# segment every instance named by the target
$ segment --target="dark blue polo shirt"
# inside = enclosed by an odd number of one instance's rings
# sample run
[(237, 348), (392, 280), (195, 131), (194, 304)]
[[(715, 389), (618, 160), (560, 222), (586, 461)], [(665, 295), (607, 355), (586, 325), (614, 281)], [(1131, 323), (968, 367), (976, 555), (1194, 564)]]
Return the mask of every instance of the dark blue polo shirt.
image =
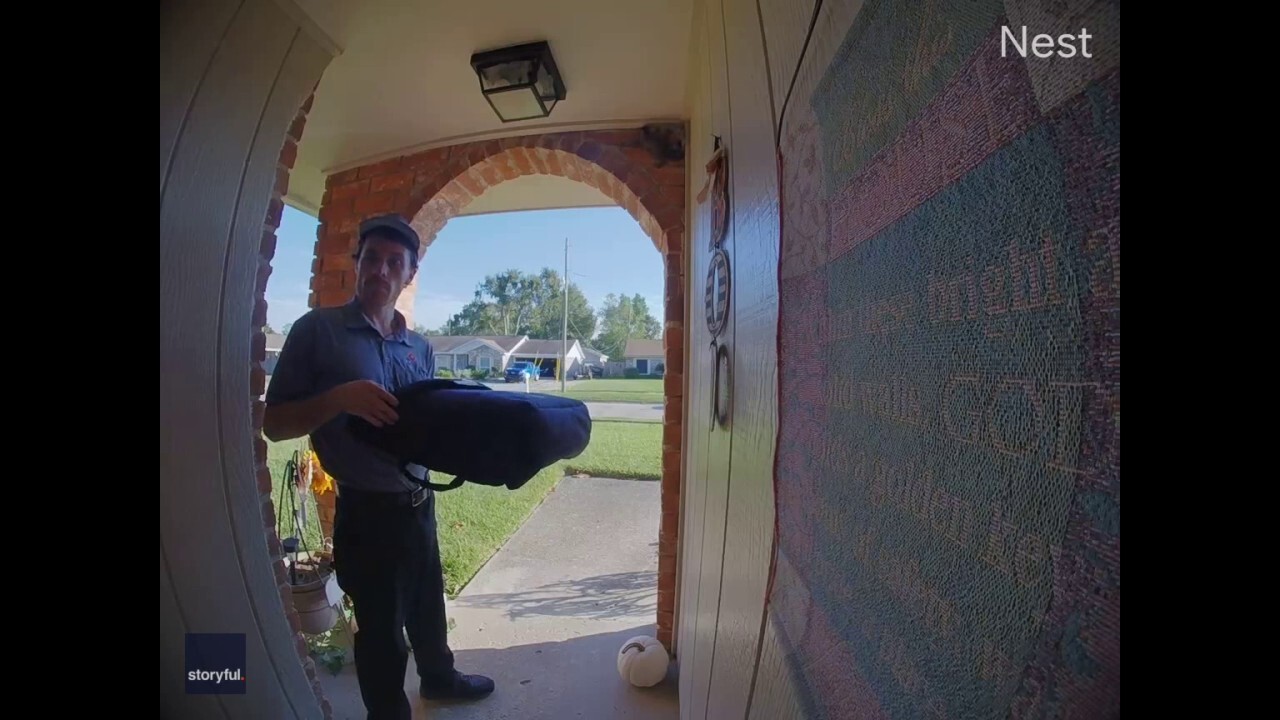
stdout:
[[(402, 316), (397, 313), (398, 330), (385, 340), (353, 300), (343, 306), (311, 310), (295, 322), (287, 335), (264, 398), (268, 406), (305, 399), (347, 382), (360, 379), (372, 380), (392, 392), (411, 383), (433, 377), (435, 356), (429, 343), (424, 337), (405, 328)], [(393, 458), (353, 437), (346, 430), (347, 414), (342, 413), (312, 433), (311, 442), (323, 467), (342, 486), (374, 491), (407, 492), (410, 488)]]

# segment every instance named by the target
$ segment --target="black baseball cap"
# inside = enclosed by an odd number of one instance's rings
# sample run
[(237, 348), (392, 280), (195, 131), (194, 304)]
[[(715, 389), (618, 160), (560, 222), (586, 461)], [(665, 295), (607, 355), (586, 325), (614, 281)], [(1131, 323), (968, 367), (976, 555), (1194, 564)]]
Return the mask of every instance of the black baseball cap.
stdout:
[(416, 262), (420, 248), (420, 237), (410, 224), (399, 215), (392, 213), (368, 218), (361, 222), (359, 230), (359, 237), (361, 246), (369, 234), (377, 232), (398, 242), (410, 250), (412, 259)]

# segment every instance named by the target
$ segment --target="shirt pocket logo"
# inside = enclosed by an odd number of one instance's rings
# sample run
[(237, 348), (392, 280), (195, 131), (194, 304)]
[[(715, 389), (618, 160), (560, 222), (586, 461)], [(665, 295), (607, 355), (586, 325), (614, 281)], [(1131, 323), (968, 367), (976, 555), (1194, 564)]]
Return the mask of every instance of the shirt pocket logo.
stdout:
[(395, 383), (399, 388), (425, 378), (426, 370), (422, 363), (418, 360), (416, 353), (411, 352), (406, 355), (393, 358), (392, 367)]

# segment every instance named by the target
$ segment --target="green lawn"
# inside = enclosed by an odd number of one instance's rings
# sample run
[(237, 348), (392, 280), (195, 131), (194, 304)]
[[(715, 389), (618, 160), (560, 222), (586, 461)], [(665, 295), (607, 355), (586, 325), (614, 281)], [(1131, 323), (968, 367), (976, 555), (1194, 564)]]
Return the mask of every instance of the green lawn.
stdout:
[[(437, 495), (437, 524), (447, 592), (451, 597), (460, 590), (522, 524), (566, 473), (619, 478), (660, 479), (662, 428), (661, 424), (599, 421), (594, 423), (591, 444), (578, 458), (550, 466), (517, 491), (468, 484)], [(288, 506), (282, 503), (280, 487), (286, 464), (301, 442), (295, 440), (268, 444), (273, 483), (273, 499), (278, 516), (284, 517), (277, 525), (287, 534), (293, 525), (287, 518)], [(306, 495), (308, 519), (304, 537), (311, 548), (319, 548), (319, 527), (313, 496)], [(448, 483), (450, 476), (435, 474), (434, 482)]]
[[(516, 491), (467, 483), (460, 487), (437, 495), (437, 528), (446, 583), (446, 593), (452, 597), (470, 581), (476, 573), (523, 523), (564, 475), (563, 467), (554, 465), (545, 469), (522, 487)], [(446, 475), (432, 475), (436, 482), (449, 482), (453, 478)]]
[(565, 462), (566, 472), (570, 474), (583, 473), (598, 477), (657, 480), (661, 477), (662, 424), (656, 423), (596, 421), (592, 427), (592, 439), (587, 449), (578, 457)]
[[(585, 402), (622, 402), (661, 405), (663, 401), (663, 381), (659, 379), (597, 379), (577, 381), (574, 385), (567, 387), (565, 395)], [(560, 394), (560, 390), (546, 391), (550, 394)]]

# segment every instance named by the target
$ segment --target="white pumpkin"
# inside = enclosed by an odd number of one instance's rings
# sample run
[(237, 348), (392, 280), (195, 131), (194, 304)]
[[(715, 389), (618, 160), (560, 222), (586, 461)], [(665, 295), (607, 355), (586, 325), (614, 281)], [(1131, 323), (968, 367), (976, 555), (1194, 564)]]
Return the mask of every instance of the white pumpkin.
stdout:
[(651, 687), (662, 681), (668, 672), (669, 656), (667, 650), (656, 638), (648, 636), (637, 636), (630, 639), (621, 647), (617, 659), (618, 672), (623, 679), (636, 687)]

